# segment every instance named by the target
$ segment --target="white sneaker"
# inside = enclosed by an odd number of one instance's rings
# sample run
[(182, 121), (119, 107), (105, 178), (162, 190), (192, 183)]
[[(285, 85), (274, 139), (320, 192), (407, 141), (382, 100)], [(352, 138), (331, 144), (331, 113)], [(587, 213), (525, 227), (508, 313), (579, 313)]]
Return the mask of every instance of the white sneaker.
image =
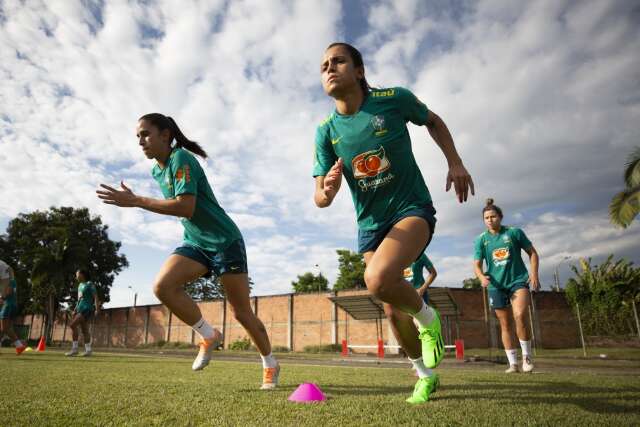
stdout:
[(77, 349), (73, 349), (69, 352), (65, 353), (65, 356), (70, 357), (72, 357), (78, 355), (78, 351)]
[(202, 339), (199, 345), (201, 347), (197, 356), (192, 365), (192, 370), (196, 371), (204, 369), (209, 363), (211, 359), (213, 350), (219, 346), (223, 338), (222, 333), (218, 329), (214, 329), (214, 337), (207, 339)]
[(88, 357), (92, 356), (92, 351), (90, 350), (88, 351), (86, 351), (80, 356), (84, 357)]
[(518, 366), (516, 365), (510, 365), (508, 369), (505, 370), (505, 373), (509, 374), (514, 373), (518, 373), (519, 371)]
[(530, 356), (526, 356), (524, 357), (523, 358), (523, 362), (522, 371), (525, 373), (529, 373), (533, 371), (534, 367), (534, 366), (533, 362)]

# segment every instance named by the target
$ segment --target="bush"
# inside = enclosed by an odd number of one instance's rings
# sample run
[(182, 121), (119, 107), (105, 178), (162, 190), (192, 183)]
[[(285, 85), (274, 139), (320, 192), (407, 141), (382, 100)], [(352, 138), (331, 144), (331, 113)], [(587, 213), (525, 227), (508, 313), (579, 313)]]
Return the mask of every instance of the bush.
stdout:
[(342, 348), (340, 344), (329, 344), (325, 345), (312, 345), (303, 347), (303, 352), (308, 353), (335, 353), (340, 352)]
[(284, 346), (273, 346), (272, 349), (273, 352), (290, 352), (290, 350), (288, 347)]
[(640, 268), (634, 268), (631, 263), (625, 260), (621, 260), (614, 262), (611, 255), (602, 265), (591, 265), (591, 259), (580, 259), (579, 265), (580, 269), (575, 266), (571, 267), (576, 277), (568, 279), (565, 295), (569, 304), (575, 312), (576, 308), (576, 303), (580, 305), (581, 318), (585, 335), (598, 336), (626, 335), (635, 333), (631, 300), (637, 300), (640, 295)]
[(245, 338), (240, 339), (233, 342), (229, 345), (229, 349), (232, 350), (250, 350), (252, 346), (251, 340), (249, 338), (245, 337)]

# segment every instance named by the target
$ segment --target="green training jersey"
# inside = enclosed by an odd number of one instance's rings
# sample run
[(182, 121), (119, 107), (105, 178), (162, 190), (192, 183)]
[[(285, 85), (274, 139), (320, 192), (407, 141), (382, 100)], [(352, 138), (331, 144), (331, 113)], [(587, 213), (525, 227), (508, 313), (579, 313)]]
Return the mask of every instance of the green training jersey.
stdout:
[(195, 211), (191, 218), (182, 218), (181, 222), (184, 228), (184, 243), (212, 252), (220, 252), (224, 250), (233, 242), (243, 237), (237, 226), (220, 206), (215, 197), (202, 168), (194, 156), (186, 150), (177, 147), (172, 151), (164, 169), (156, 164), (151, 173), (160, 186), (165, 199), (172, 199), (183, 194), (190, 194), (196, 197)]
[(9, 285), (10, 290), (11, 288), (11, 293), (7, 296), (4, 299), (4, 304), (9, 305), (11, 305), (17, 307), (17, 283), (15, 279), (16, 278), (10, 278)]
[(97, 292), (95, 286), (92, 282), (88, 281), (79, 284), (78, 289), (78, 302), (75, 311), (77, 312), (90, 310), (91, 311), (95, 310), (94, 298)]
[(425, 283), (425, 279), (423, 274), (423, 270), (426, 269), (428, 270), (434, 268), (432, 263), (424, 252), (411, 266), (405, 269), (403, 275), (405, 280), (411, 283), (414, 288), (419, 288)]
[(358, 226), (361, 230), (376, 230), (386, 226), (408, 211), (431, 203), (431, 196), (413, 155), (407, 122), (423, 125), (427, 122), (428, 110), (408, 89), (398, 87), (371, 91), (355, 115), (342, 115), (334, 112), (317, 128), (315, 142), (315, 161), (312, 176), (325, 176), (338, 158), (342, 158), (344, 163), (343, 173), (351, 192), (356, 211)]
[(519, 228), (502, 226), (497, 234), (492, 234), (488, 231), (484, 232), (477, 237), (474, 244), (474, 260), (483, 261), (487, 264), (487, 274), (490, 279), (490, 287), (503, 289), (508, 288), (515, 284), (528, 282), (529, 276), (521, 256), (521, 250), (527, 250), (533, 246), (523, 231)]

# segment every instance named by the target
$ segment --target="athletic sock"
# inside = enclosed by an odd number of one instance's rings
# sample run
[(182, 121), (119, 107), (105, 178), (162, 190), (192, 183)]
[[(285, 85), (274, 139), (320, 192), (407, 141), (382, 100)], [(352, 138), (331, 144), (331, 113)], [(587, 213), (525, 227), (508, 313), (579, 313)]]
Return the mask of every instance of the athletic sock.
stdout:
[(517, 365), (517, 353), (518, 353), (517, 349), (505, 349), (505, 352), (506, 354), (510, 365)]
[(77, 350), (78, 348), (78, 341), (72, 341), (72, 350)]
[(430, 307), (426, 304), (424, 302), (421, 308), (417, 313), (412, 315), (416, 324), (421, 328), (427, 328), (435, 318), (435, 311)]
[(214, 337), (214, 329), (202, 318), (192, 326), (192, 329), (200, 335), (204, 339), (209, 339)]
[(90, 341), (89, 343), (85, 343), (85, 352), (91, 352), (92, 350)]
[(263, 356), (265, 355), (260, 355), (262, 360), (263, 368), (274, 368), (277, 366), (277, 362), (275, 358), (271, 352), (269, 355)]
[(532, 358), (531, 357), (531, 341), (524, 341), (520, 340), (521, 349), (522, 349), (523, 358), (526, 357)]
[(16, 348), (24, 346), (23, 345), (23, 344), (19, 339), (17, 340), (16, 340), (14, 344)]
[(417, 371), (419, 378), (424, 378), (429, 377), (433, 375), (433, 371), (425, 366), (422, 357), (418, 357), (420, 358), (414, 359), (409, 358), (409, 359), (412, 364), (414, 369)]

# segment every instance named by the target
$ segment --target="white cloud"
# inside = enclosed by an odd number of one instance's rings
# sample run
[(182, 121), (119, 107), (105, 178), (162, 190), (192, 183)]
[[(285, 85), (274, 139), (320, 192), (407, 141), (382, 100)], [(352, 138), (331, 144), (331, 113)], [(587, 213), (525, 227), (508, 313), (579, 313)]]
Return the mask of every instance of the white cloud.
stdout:
[[(321, 95), (318, 69), (322, 51), (342, 30), (341, 4), (337, 1), (301, 2), (224, 1), (130, 3), (106, 2), (102, 10), (83, 2), (3, 2), (0, 29), (0, 167), (5, 173), (0, 199), (0, 219), (5, 221), (19, 213), (56, 205), (87, 206), (109, 224), (113, 236), (130, 245), (145, 245), (168, 252), (181, 241), (179, 221), (150, 213), (101, 205), (93, 192), (100, 182), (116, 185), (122, 178), (139, 194), (161, 196), (149, 173), (152, 165), (141, 154), (133, 134), (137, 117), (157, 110), (175, 117), (185, 134), (201, 143), (211, 158), (202, 164), (219, 201), (245, 232), (256, 293), (288, 290), (292, 279), (316, 265), (333, 280), (337, 261), (334, 249), (356, 240), (355, 217), (349, 192), (344, 187), (331, 208), (317, 210), (312, 201), (311, 157), (315, 125), (332, 110), (331, 100)], [(560, 254), (598, 253), (619, 250), (639, 259), (636, 231), (616, 232), (606, 222), (606, 205), (622, 184), (621, 171), (627, 151), (637, 142), (640, 95), (636, 70), (640, 68), (640, 30), (630, 4), (598, 2), (475, 3), (459, 10), (410, 0), (402, 1), (380, 1), (369, 8), (369, 24), (356, 44), (364, 52), (368, 79), (372, 84), (408, 86), (445, 119), (477, 184), (477, 196), (462, 207), (444, 189), (447, 163), (424, 129), (411, 128), (416, 156), (434, 197), (439, 219), (436, 238), (440, 241), (470, 241), (482, 228), (480, 213), (485, 198), (492, 195), (510, 217), (526, 224), (525, 231), (540, 241), (543, 266), (552, 265)], [(444, 243), (445, 253), (434, 254), (444, 281), (469, 277), (469, 256)], [(132, 265), (130, 269), (152, 269), (147, 265)]]

